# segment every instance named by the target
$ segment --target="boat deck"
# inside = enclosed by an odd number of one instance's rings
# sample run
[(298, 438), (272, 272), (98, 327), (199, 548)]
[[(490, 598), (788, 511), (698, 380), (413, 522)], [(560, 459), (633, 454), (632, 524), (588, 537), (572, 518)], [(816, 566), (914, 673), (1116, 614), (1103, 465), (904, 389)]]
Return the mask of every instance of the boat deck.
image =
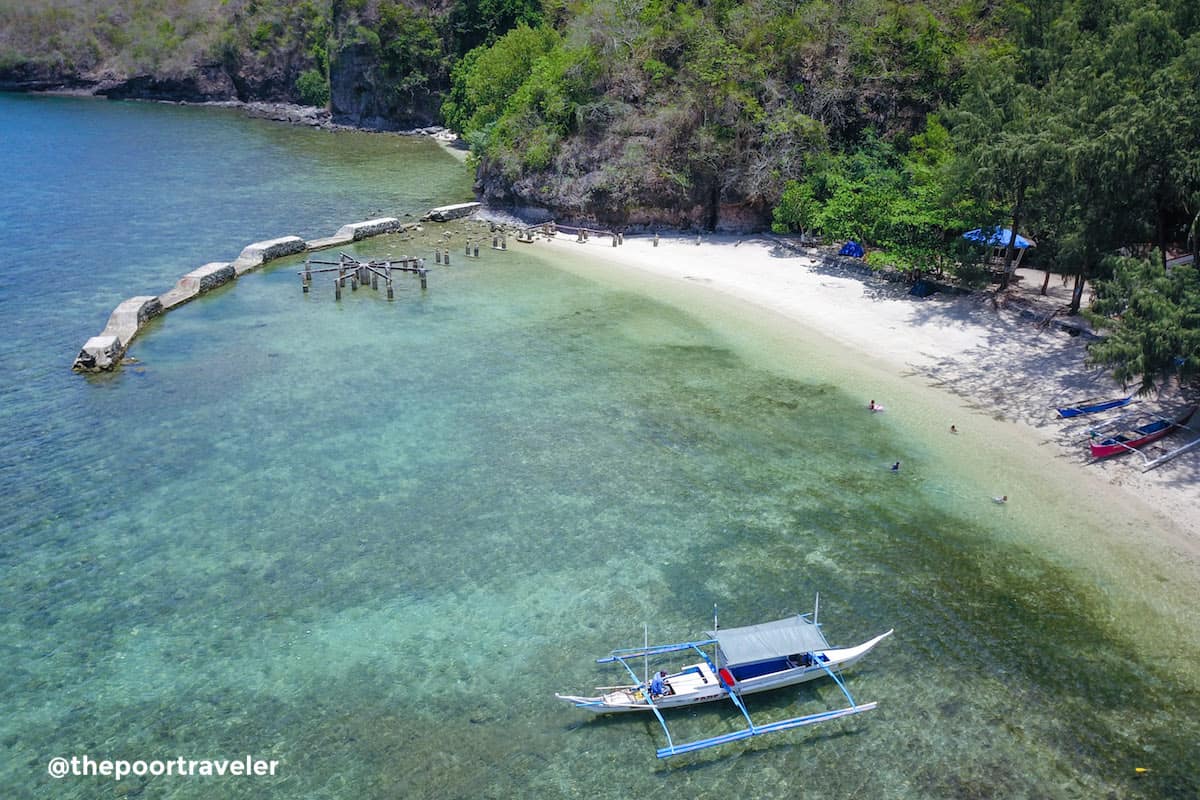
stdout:
[(710, 687), (717, 684), (717, 680), (710, 667), (705, 662), (687, 667), (679, 674), (671, 676), (666, 680), (666, 684), (673, 694), (690, 694), (702, 688)]

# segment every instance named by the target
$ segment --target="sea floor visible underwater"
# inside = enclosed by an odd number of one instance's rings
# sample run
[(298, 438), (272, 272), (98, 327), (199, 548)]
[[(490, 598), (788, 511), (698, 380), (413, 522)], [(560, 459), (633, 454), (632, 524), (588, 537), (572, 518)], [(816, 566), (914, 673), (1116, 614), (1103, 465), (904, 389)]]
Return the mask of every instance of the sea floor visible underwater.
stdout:
[[(71, 375), (70, 358), (123, 296), (168, 288), (177, 276), (260, 237), (326, 234), (365, 213), (337, 214), (342, 193), (298, 223), (320, 230), (230, 231), (231, 250), (200, 257), (183, 230), (204, 220), (203, 206), (180, 214), (149, 250), (171, 252), (177, 231), (188, 251), (152, 269), (120, 263), (66, 298), (38, 288), (33, 267), (0, 284), (0, 311), (21, 330), (0, 418), (10, 433), (0, 448), (0, 622), (5, 714), (0, 723), (0, 788), (4, 797), (503, 798), (599, 797), (1056, 798), (1196, 797), (1200, 695), (1180, 662), (1195, 641), (1173, 641), (1152, 653), (1118, 611), (1123, 605), (1089, 568), (1036, 546), (1047, 535), (1088, 536), (1069, 499), (1031, 511), (992, 505), (979, 463), (947, 455), (918, 423), (862, 412), (864, 377), (827, 343), (779, 330), (733, 308), (647, 294), (596, 276), (534, 243), (464, 258), (458, 237), (450, 267), (434, 266), (426, 292), (405, 276), (393, 301), (365, 286), (335, 301), (330, 278), (301, 293), (301, 256), (280, 261), (166, 315), (141, 334), (129, 352), (137, 361), (108, 376)], [(657, 762), (661, 732), (651, 717), (592, 718), (553, 697), (623, 680), (620, 671), (593, 663), (612, 648), (701, 637), (716, 607), (726, 627), (810, 611), (817, 591), (827, 638), (851, 645), (892, 627), (897, 632), (845, 676), (851, 693), (879, 709), (844, 720)], [(280, 761), (275, 778), (48, 777), (49, 759), (87, 755), (95, 759), (260, 758)], [(288, 158), (299, 148), (329, 169), (326, 135), (191, 110), (147, 111), (129, 105), (139, 132), (207, 124), (232, 143), (268, 135)], [(771, 721), (840, 704), (837, 687), (825, 681), (748, 698), (755, 720)], [(405, 158), (453, 203), (469, 186), (458, 165), (431, 145), (408, 143)], [(443, 228), (429, 225), (423, 233), (382, 237), (341, 249), (361, 257), (430, 256)], [(679, 740), (714, 735), (743, 725), (731, 704), (668, 714)], [(286, 185), (264, 226), (287, 217)], [(412, 210), (433, 202), (412, 194), (395, 202)], [(384, 138), (342, 141), (369, 152)], [(65, 103), (70, 114), (118, 113)]]

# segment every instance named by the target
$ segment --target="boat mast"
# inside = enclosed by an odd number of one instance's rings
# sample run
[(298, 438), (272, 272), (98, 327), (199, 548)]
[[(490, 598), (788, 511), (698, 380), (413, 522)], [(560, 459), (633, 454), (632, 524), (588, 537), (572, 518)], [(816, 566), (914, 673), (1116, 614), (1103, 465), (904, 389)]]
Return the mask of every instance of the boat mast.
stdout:
[(648, 685), (649, 681), (648, 674), (648, 658), (649, 654), (648, 635), (648, 623), (644, 623), (644, 677), (643, 682)]
[(819, 604), (819, 590), (816, 594), (814, 605), (813, 620), (814, 626), (818, 624)]
[[(714, 602), (713, 615), (713, 638), (716, 639), (719, 630), (718, 623), (717, 604)], [(720, 650), (719, 645), (714, 643), (714, 662), (719, 670), (720, 666), (719, 662), (720, 656)]]

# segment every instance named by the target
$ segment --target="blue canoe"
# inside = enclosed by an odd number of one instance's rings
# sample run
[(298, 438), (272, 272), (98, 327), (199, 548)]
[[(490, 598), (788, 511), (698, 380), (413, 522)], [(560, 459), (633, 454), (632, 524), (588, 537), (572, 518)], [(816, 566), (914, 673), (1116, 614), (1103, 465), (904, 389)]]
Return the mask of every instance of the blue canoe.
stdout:
[(1101, 401), (1087, 400), (1072, 406), (1056, 409), (1061, 418), (1068, 418), (1123, 407), (1130, 404), (1135, 397), (1131, 395), (1123, 398)]

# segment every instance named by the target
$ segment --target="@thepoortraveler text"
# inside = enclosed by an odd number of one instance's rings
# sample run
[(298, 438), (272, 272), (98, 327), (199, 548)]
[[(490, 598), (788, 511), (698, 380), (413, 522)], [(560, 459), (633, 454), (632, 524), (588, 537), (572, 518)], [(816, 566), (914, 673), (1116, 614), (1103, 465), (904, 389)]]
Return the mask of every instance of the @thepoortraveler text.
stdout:
[(280, 762), (276, 760), (256, 759), (249, 755), (239, 759), (189, 759), (185, 758), (124, 760), (118, 759), (93, 759), (89, 755), (51, 758), (47, 766), (48, 774), (54, 778), (93, 776), (109, 777), (117, 781), (129, 776), (216, 777), (252, 777), (275, 776)]

